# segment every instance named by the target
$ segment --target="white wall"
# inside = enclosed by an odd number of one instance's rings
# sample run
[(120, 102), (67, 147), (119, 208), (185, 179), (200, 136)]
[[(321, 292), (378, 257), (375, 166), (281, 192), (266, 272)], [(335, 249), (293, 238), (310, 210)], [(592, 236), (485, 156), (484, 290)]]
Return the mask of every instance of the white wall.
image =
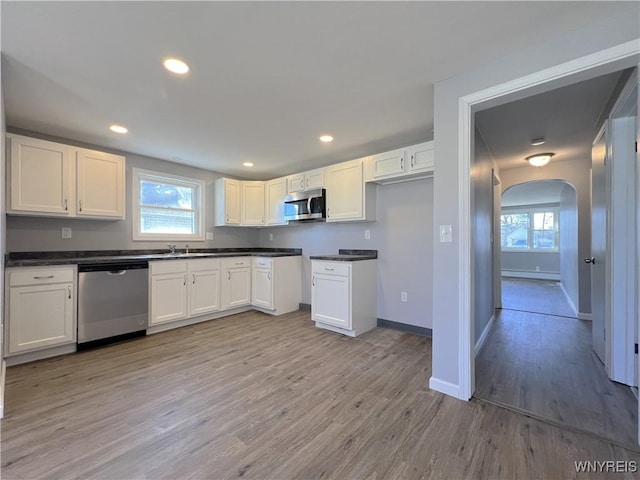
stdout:
[(578, 314), (577, 307), (579, 303), (579, 271), (577, 267), (581, 263), (579, 259), (578, 212), (578, 205), (576, 191), (571, 185), (565, 185), (561, 192), (561, 197), (559, 215), (559, 221), (560, 239), (559, 237), (561, 283), (571, 303), (572, 309)]
[(6, 154), (5, 135), (6, 127), (5, 118), (4, 95), (2, 81), (1, 58), (0, 60), (0, 253), (3, 257), (0, 257), (0, 418), (2, 418), (4, 413), (4, 388), (5, 380), (4, 376), (5, 368), (5, 363), (3, 354), (4, 336), (4, 255), (6, 251), (6, 196), (5, 192), (6, 178)]
[[(447, 275), (447, 272), (433, 272), (432, 264), (433, 246), (433, 179), (422, 179), (408, 182), (377, 186), (377, 222), (348, 224), (318, 223), (264, 229), (260, 231), (260, 247), (285, 247), (303, 248), (302, 303), (310, 303), (311, 270), (309, 256), (324, 254), (335, 254), (340, 249), (378, 249), (378, 318), (426, 328), (432, 328), (432, 300), (431, 295), (434, 276)], [(408, 303), (400, 302), (400, 291), (408, 292)], [(365, 229), (371, 230), (371, 240), (365, 240), (364, 234)], [(274, 241), (269, 241), (269, 234), (274, 234)]]
[[(435, 144), (434, 217), (434, 232), (438, 231), (438, 225), (453, 225), (454, 243), (434, 243), (434, 272), (440, 272), (438, 281), (434, 282), (433, 339), (433, 368), (430, 386), (462, 398), (466, 397), (466, 392), (461, 390), (460, 373), (469, 367), (460, 365), (460, 346), (466, 344), (460, 340), (459, 321), (470, 321), (461, 317), (461, 306), (464, 299), (461, 294), (460, 284), (465, 282), (459, 270), (460, 261), (459, 240), (461, 203), (460, 186), (467, 181), (459, 163), (459, 126), (460, 98), (503, 83), (637, 38), (639, 34), (640, 23), (636, 4), (615, 4), (608, 15), (586, 25), (568, 25), (566, 30), (553, 37), (541, 38), (540, 42), (523, 51), (502, 57), (473, 70), (437, 83), (434, 90)], [(517, 96), (512, 96), (504, 101), (513, 101)], [(540, 93), (543, 89), (537, 89), (535, 93)], [(497, 101), (487, 107), (497, 105)]]
[[(14, 216), (7, 216), (7, 250), (11, 252), (26, 251), (102, 250), (116, 250), (165, 248), (168, 242), (140, 241), (132, 241), (132, 168), (139, 168), (204, 180), (206, 184), (205, 200), (206, 204), (205, 223), (205, 231), (214, 233), (214, 239), (206, 241), (171, 242), (182, 248), (187, 243), (192, 248), (256, 247), (258, 243), (258, 233), (255, 228), (237, 227), (214, 227), (214, 181), (222, 176), (214, 172), (124, 152), (105, 149), (99, 146), (83, 144), (45, 135), (13, 130), (13, 132), (119, 154), (126, 156), (126, 219), (122, 221), (106, 221), (79, 219), (40, 218), (36, 217)], [(61, 239), (61, 227), (71, 227), (73, 237), (69, 239)]]

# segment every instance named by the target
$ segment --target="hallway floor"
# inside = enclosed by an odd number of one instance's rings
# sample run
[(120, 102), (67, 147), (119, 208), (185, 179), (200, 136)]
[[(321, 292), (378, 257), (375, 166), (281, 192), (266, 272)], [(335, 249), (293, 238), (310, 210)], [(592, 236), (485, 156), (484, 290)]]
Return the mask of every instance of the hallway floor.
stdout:
[(538, 280), (504, 277), (502, 280), (502, 308), (505, 309), (567, 317), (576, 318), (576, 313), (572, 310), (558, 281), (544, 280)]
[[(637, 401), (628, 387), (611, 381), (607, 377), (603, 366), (591, 348), (591, 323), (563, 316), (504, 308), (498, 311), (494, 326), (476, 362), (476, 397), (524, 412), (559, 425), (590, 433), (637, 450)], [(534, 297), (528, 300), (537, 311), (549, 306), (553, 292), (538, 291), (535, 297), (545, 300), (536, 306)], [(565, 306), (551, 305), (555, 313), (569, 307), (565, 300)], [(540, 287), (540, 281), (534, 280), (534, 287)]]

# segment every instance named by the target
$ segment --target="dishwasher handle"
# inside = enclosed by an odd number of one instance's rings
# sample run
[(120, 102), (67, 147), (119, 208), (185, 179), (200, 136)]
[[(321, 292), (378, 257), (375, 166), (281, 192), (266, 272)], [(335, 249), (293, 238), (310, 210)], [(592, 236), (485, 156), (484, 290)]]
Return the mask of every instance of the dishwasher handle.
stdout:
[(115, 271), (107, 271), (107, 274), (113, 276), (120, 276), (126, 274), (126, 270), (117, 270)]

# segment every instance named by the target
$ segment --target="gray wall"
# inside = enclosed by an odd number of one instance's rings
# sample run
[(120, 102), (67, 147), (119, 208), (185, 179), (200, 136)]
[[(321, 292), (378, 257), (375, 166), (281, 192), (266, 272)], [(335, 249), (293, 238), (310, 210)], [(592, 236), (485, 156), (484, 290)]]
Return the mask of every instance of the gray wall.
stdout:
[[(503, 275), (508, 276), (510, 272), (515, 272), (522, 273), (524, 277), (529, 273), (545, 273), (560, 274), (560, 252), (518, 252), (502, 251), (501, 256), (501, 266)], [(535, 270), (538, 266), (539, 270)]]
[[(3, 260), (6, 249), (6, 195), (5, 191), (6, 179), (6, 154), (5, 133), (6, 127), (5, 118), (4, 95), (2, 81), (1, 60), (0, 62), (0, 250)], [(0, 261), (0, 369), (2, 369), (4, 340), (4, 261)], [(4, 402), (4, 377), (0, 376), (0, 408), (3, 412)]]
[[(581, 159), (579, 160), (570, 160), (551, 163), (543, 168), (533, 168), (529, 166), (501, 171), (504, 190), (514, 185), (534, 180), (549, 180), (554, 179), (563, 180), (575, 188), (577, 199), (578, 219), (578, 257), (582, 258), (590, 256), (591, 246), (591, 159)], [(575, 305), (580, 313), (588, 315), (591, 311), (590, 291), (591, 281), (589, 265), (582, 262), (567, 262), (567, 267), (574, 272), (578, 279), (578, 301)], [(560, 268), (562, 276), (562, 263)]]
[(474, 291), (475, 289), (474, 303), (475, 343), (479, 339), (494, 314), (494, 298), (493, 285), (494, 265), (492, 236), (493, 224), (493, 161), (488, 149), (478, 130), (475, 129), (474, 155), (472, 160), (471, 173), (473, 188), (473, 197), (472, 202), (474, 206), (473, 227)]
[[(166, 241), (133, 241), (132, 236), (132, 171), (133, 167), (204, 180), (206, 184), (205, 201), (205, 231), (214, 233), (214, 240), (178, 242), (178, 249), (188, 243), (193, 248), (255, 247), (258, 243), (258, 231), (254, 228), (226, 227), (214, 227), (214, 181), (222, 176), (214, 172), (124, 152), (105, 149), (99, 146), (83, 144), (45, 135), (10, 129), (17, 133), (119, 154), (126, 156), (126, 219), (121, 221), (109, 221), (11, 216), (7, 216), (7, 250), (11, 252), (24, 251), (104, 250), (128, 249), (166, 248)], [(72, 227), (72, 239), (61, 239), (61, 227)]]
[[(377, 186), (377, 222), (349, 224), (320, 223), (264, 229), (260, 230), (260, 247), (290, 247), (303, 249), (302, 297), (303, 303), (310, 303), (311, 270), (309, 256), (321, 254), (336, 253), (341, 248), (378, 250), (378, 318), (428, 328), (432, 328), (432, 299), (431, 294), (433, 282), (432, 253), (433, 243), (433, 179), (425, 179), (401, 183)], [(408, 292), (408, 303), (400, 302), (400, 291)], [(367, 228), (371, 231), (371, 239), (366, 241), (363, 234)], [(274, 237), (273, 241), (268, 240), (271, 233)]]
[(560, 228), (560, 259), (561, 283), (571, 303), (571, 306), (577, 314), (577, 306), (579, 303), (579, 284), (578, 265), (580, 265), (578, 250), (578, 208), (577, 197), (575, 189), (569, 185), (565, 185), (561, 192), (561, 197), (559, 218)]
[[(433, 290), (433, 354), (432, 385), (455, 395), (465, 396), (460, 390), (460, 372), (468, 370), (468, 366), (460, 364), (460, 348), (466, 341), (461, 342), (459, 324), (468, 320), (461, 317), (461, 305), (464, 300), (461, 295), (460, 284), (465, 280), (458, 268), (461, 260), (459, 240), (461, 200), (459, 187), (467, 180), (459, 165), (459, 143), (460, 133), (459, 102), (462, 97), (634, 39), (638, 37), (639, 23), (636, 4), (618, 4), (596, 22), (583, 25), (572, 25), (565, 32), (558, 32), (558, 36), (541, 38), (539, 43), (533, 44), (528, 48), (496, 59), (477, 68), (436, 83), (434, 90), (435, 145), (434, 154), (435, 163), (434, 198), (434, 232), (438, 232), (440, 225), (453, 225), (453, 243), (434, 243), (433, 269), (439, 275)], [(627, 66), (629, 62), (622, 63), (600, 69), (599, 74), (610, 68), (618, 69)], [(541, 93), (542, 87), (526, 93)], [(499, 100), (485, 107), (498, 105)]]

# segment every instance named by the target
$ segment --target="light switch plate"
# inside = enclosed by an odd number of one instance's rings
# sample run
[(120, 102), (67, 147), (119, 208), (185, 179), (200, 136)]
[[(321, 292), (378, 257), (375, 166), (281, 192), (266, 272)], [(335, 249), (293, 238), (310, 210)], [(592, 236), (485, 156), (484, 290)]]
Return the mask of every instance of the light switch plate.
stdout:
[(64, 239), (68, 239), (72, 238), (72, 228), (70, 227), (62, 227), (61, 232), (62, 238)]
[(364, 237), (366, 240), (370, 240), (371, 238), (371, 233), (370, 229), (366, 229), (364, 232)]
[(274, 238), (273, 233), (269, 233), (269, 241), (273, 241)]
[(451, 243), (452, 241), (452, 226), (450, 225), (440, 225), (440, 242), (443, 243)]
[(213, 238), (213, 232), (206, 232), (206, 240), (213, 240), (214, 236)]

